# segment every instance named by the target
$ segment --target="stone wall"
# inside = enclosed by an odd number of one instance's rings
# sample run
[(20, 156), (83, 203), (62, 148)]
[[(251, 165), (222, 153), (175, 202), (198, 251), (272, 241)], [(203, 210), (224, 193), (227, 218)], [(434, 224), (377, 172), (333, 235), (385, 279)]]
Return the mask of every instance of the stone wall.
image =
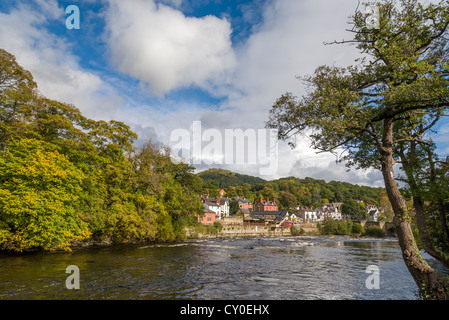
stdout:
[(290, 227), (280, 227), (276, 228), (274, 225), (259, 223), (252, 223), (244, 222), (242, 216), (237, 216), (235, 217), (227, 217), (219, 221), (222, 224), (223, 228), (219, 235), (220, 236), (274, 236), (281, 235), (286, 236), (291, 235)]
[(308, 222), (306, 223), (302, 223), (295, 225), (297, 224), (293, 225), (299, 230), (301, 229), (303, 230), (305, 234), (313, 235), (318, 234), (317, 224), (315, 223)]
[(289, 227), (280, 227), (276, 228), (275, 226), (258, 224), (256, 225), (252, 224), (245, 224), (243, 225), (224, 225), (222, 230), (219, 234), (219, 236), (275, 236), (279, 235), (286, 236), (292, 235)]

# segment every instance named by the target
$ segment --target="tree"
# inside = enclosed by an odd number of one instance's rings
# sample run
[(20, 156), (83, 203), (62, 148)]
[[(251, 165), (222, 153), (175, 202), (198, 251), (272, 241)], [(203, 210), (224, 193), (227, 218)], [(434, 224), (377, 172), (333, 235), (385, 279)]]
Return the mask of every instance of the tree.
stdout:
[(388, 220), (389, 221), (391, 221), (393, 219), (394, 213), (390, 202), (386, 193), (384, 191), (379, 197), (379, 201), (378, 199), (379, 205), (379, 209), (385, 216)]
[(416, 141), (411, 141), (408, 149), (404, 150), (403, 146), (399, 146), (397, 149), (401, 162), (402, 168), (405, 174), (403, 181), (407, 183), (408, 187), (407, 191), (409, 192), (413, 202), (416, 223), (419, 234), (420, 242), (424, 250), (432, 256), (442, 262), (449, 267), (449, 255), (438, 247), (431, 238), (426, 221), (428, 217), (425, 212), (425, 201), (431, 201), (437, 205), (442, 231), (447, 244), (449, 244), (447, 231), (446, 214), (443, 207), (440, 205), (443, 201), (444, 193), (444, 182), (440, 179), (442, 175), (437, 173), (434, 147), (425, 145), (416, 144)]
[(316, 206), (320, 206), (321, 204), (321, 197), (319, 192), (317, 188), (313, 188), (311, 192), (311, 200), (315, 207)]
[(9, 146), (4, 156), (0, 158), (0, 247), (4, 250), (20, 251), (36, 248), (48, 250), (62, 249), (69, 250), (71, 243), (88, 238), (90, 233), (82, 214), (78, 209), (79, 203), (79, 195), (81, 191), (84, 174), (77, 168), (63, 155), (57, 152), (54, 146), (37, 140), (23, 139), (14, 142)]
[(447, 40), (449, 20), (449, 5), (443, 1), (437, 4), (423, 5), (416, 0), (388, 1), (376, 4), (379, 10), (379, 29), (373, 28), (366, 22), (370, 15), (357, 11), (350, 17), (354, 39), (333, 43), (353, 43), (363, 56), (357, 60), (357, 65), (347, 67), (327, 66), (318, 67), (313, 75), (302, 78), (309, 87), (307, 94), (299, 100), (290, 93), (283, 94), (275, 103), (271, 111), (267, 127), (278, 129), (278, 137), (294, 146), (296, 133), (307, 134), (311, 139), (313, 148), (325, 152), (340, 153), (339, 161), (346, 161), (347, 165), (362, 168), (374, 167), (382, 172), (387, 194), (394, 213), (393, 222), (395, 226), (404, 261), (423, 296), (435, 299), (448, 299), (449, 283), (427, 264), (421, 256), (411, 229), (411, 217), (405, 199), (398, 186), (393, 169), (397, 158), (396, 148), (401, 143), (413, 141), (425, 144), (429, 143), (423, 135), (410, 135), (409, 124), (416, 128), (423, 127), (438, 120), (447, 111), (449, 94)]
[(230, 203), (230, 210), (229, 208), (230, 215), (235, 215), (239, 210), (240, 209), (239, 204), (237, 200), (231, 200)]
[(10, 139), (14, 138), (19, 134), (28, 133), (30, 126), (28, 120), (29, 111), (32, 107), (33, 98), (35, 98), (37, 86), (30, 72), (23, 69), (16, 61), (15, 57), (11, 54), (0, 48), (0, 139), (0, 149), (3, 149)]
[(19, 251), (31, 249), (41, 249), (46, 250), (63, 249), (69, 250), (72, 242), (86, 240), (122, 242), (137, 241), (168, 241), (185, 237), (185, 227), (196, 223), (195, 214), (203, 212), (204, 208), (195, 193), (202, 189), (202, 179), (193, 173), (193, 168), (185, 164), (171, 161), (169, 148), (148, 142), (137, 153), (132, 145), (137, 136), (125, 123), (118, 121), (96, 121), (85, 118), (75, 106), (48, 99), (39, 92), (31, 74), (18, 65), (13, 55), (0, 48), (0, 249)]
[(366, 219), (366, 215), (367, 213), (364, 204), (353, 199), (346, 199), (342, 206), (342, 213), (347, 216), (352, 218), (353, 219)]
[(284, 210), (295, 211), (297, 206), (297, 202), (296, 197), (292, 194), (288, 192), (284, 191), (280, 191), (282, 192), (279, 192), (279, 203), (282, 209)]

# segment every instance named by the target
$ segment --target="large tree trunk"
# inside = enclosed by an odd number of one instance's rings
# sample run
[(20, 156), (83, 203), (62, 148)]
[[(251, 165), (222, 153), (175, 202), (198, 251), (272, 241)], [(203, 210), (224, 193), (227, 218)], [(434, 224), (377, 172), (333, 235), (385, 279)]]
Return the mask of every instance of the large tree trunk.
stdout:
[(431, 268), (421, 256), (411, 229), (411, 222), (405, 199), (399, 189), (393, 171), (394, 160), (393, 155), (393, 119), (384, 119), (384, 128), (382, 145), (378, 147), (381, 154), (382, 168), (382, 172), (385, 184), (387, 194), (391, 203), (394, 213), (393, 223), (395, 226), (404, 261), (409, 271), (416, 283), (423, 298), (426, 299), (434, 299), (449, 300), (449, 283), (442, 278), (435, 270)]

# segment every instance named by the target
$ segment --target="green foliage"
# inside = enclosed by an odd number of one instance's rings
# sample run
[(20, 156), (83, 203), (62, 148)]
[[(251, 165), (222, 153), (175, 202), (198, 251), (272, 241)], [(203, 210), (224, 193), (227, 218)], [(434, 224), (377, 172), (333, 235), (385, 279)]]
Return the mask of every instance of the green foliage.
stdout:
[(293, 226), (291, 226), (290, 229), (291, 235), (294, 236), (299, 236), (304, 234), (305, 233), (303, 229), (302, 228), (298, 229), (297, 227)]
[(354, 223), (352, 226), (351, 233), (356, 234), (364, 234), (365, 231), (363, 227), (360, 223)]
[(200, 223), (199, 223), (192, 228), (196, 234), (211, 235), (216, 235), (222, 231), (223, 229), (223, 227), (221, 223), (220, 222), (216, 222), (212, 225), (204, 225)]
[(227, 170), (221, 169), (212, 168), (198, 173), (198, 176), (202, 178), (206, 184), (210, 180), (217, 182), (216, 187), (219, 188), (226, 188), (226, 187), (238, 185), (246, 183), (250, 184), (263, 183), (266, 181), (261, 178), (232, 172)]
[(202, 179), (193, 174), (193, 168), (187, 165), (171, 162), (170, 149), (149, 142), (136, 152), (132, 144), (137, 137), (127, 124), (117, 121), (95, 121), (86, 118), (73, 106), (45, 98), (37, 90), (31, 74), (18, 65), (13, 55), (0, 49), (0, 151), (0, 249), (18, 251), (33, 249), (53, 250), (58, 249), (70, 250), (70, 246), (75, 242), (90, 240), (122, 243), (140, 241), (170, 241), (186, 238), (185, 228), (196, 223), (195, 214), (203, 212), (202, 204), (195, 194), (202, 185)]
[(363, 202), (357, 202), (356, 200), (352, 199), (346, 199), (342, 206), (342, 213), (353, 219), (366, 219), (367, 212), (366, 211), (365, 206)]
[(319, 230), (321, 234), (330, 235), (348, 235), (352, 233), (353, 224), (351, 220), (337, 221), (334, 220), (330, 217), (325, 217), (323, 221), (321, 227), (320, 225)]
[(370, 226), (366, 228), (365, 229), (365, 236), (376, 237), (386, 237), (386, 234), (384, 230), (377, 226)]
[(232, 200), (229, 205), (230, 205), (229, 211), (230, 215), (235, 215), (239, 210), (240, 209), (239, 204), (237, 200)]
[(48, 250), (61, 249), (68, 249), (72, 241), (85, 239), (90, 235), (87, 225), (82, 218), (82, 213), (78, 211), (79, 198), (84, 174), (70, 162), (67, 158), (56, 151), (54, 146), (41, 141), (29, 139), (23, 139), (11, 143), (0, 159), (0, 222), (1, 229), (0, 248), (7, 250), (21, 251), (32, 248), (40, 248)]

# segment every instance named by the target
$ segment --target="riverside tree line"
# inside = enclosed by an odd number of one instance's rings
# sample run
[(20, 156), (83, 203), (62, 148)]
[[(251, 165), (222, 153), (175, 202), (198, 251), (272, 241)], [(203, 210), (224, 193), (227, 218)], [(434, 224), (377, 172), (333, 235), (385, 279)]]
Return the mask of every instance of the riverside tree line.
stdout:
[(132, 147), (137, 135), (124, 123), (117, 121), (94, 121), (83, 116), (78, 109), (71, 105), (48, 99), (39, 92), (31, 74), (20, 66), (13, 55), (0, 48), (0, 249), (19, 252), (30, 249), (54, 250), (59, 249), (70, 250), (71, 245), (88, 240), (103, 242), (153, 241), (169, 241), (185, 238), (185, 227), (196, 223), (195, 213), (203, 211), (201, 203), (190, 188), (193, 168), (185, 164), (172, 162), (167, 148), (149, 142), (137, 151)]

